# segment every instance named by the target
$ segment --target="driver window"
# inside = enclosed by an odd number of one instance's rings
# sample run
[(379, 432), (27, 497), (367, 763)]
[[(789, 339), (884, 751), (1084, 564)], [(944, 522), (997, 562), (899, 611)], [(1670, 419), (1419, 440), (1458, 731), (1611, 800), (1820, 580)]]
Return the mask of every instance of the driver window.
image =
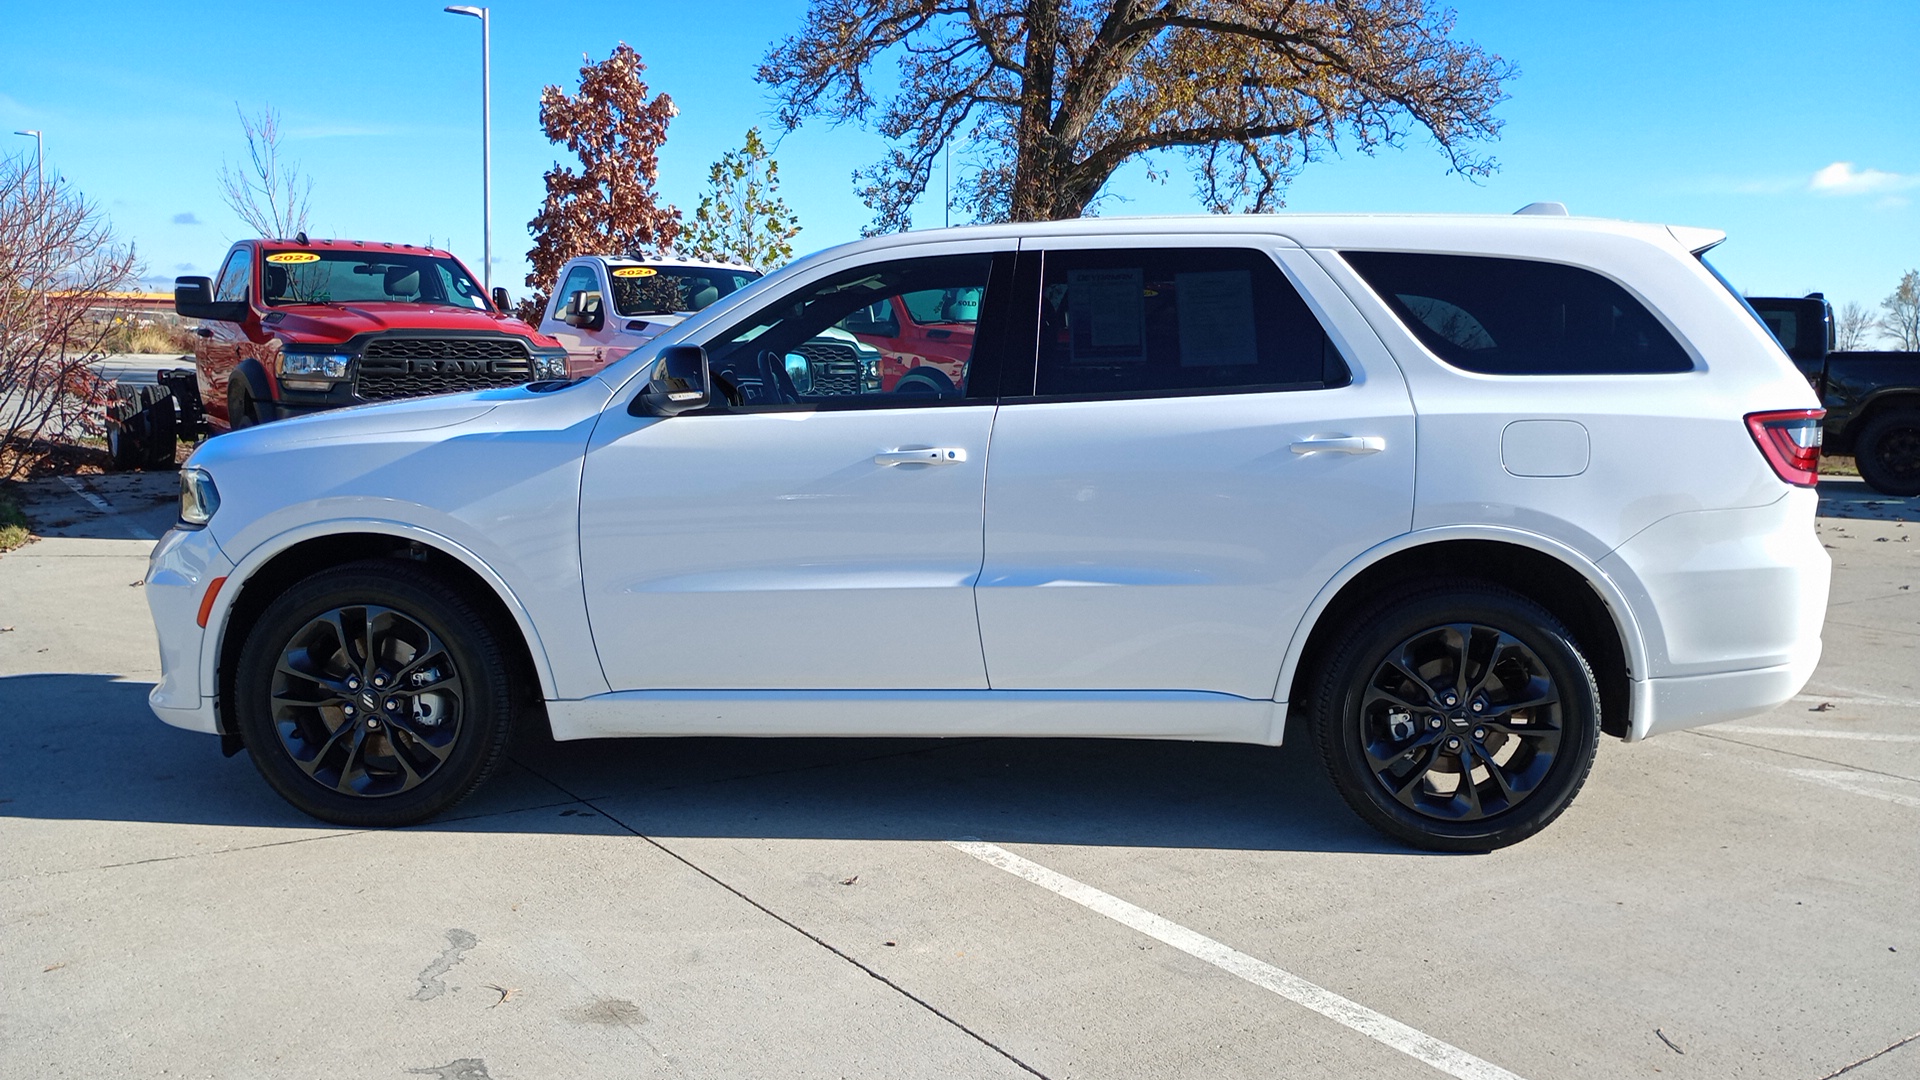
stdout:
[[(556, 294), (551, 316), (557, 320), (568, 310), (574, 296), (583, 293), (589, 293), (595, 298), (599, 297), (600, 291), (598, 276), (591, 266), (581, 265), (573, 268), (568, 274), (561, 289)], [(583, 311), (587, 307), (583, 303)]]
[[(971, 366), (981, 300), (986, 292), (992, 258), (991, 253), (906, 260), (861, 267), (837, 274), (783, 298), (705, 344), (715, 382), (715, 399), (733, 409), (773, 406), (898, 405), (963, 398)], [(936, 332), (903, 338), (896, 308), (938, 308), (946, 316)]]

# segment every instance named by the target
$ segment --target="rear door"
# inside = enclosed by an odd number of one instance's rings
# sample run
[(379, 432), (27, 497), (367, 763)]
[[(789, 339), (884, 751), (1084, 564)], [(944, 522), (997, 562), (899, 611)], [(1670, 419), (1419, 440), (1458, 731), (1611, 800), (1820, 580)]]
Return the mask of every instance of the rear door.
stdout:
[(995, 689), (1210, 690), (1259, 700), (1273, 697), (1284, 651), (1306, 607), (1324, 584), (1355, 555), (1409, 529), (1413, 495), (1413, 422), (1409, 397), (1398, 370), (1321, 270), (1285, 240), (1211, 237), (1028, 241), (1021, 250), (1023, 277), (1034, 253), (1042, 263), (1037, 363), (1026, 385), (1003, 400), (993, 437), (985, 518), (985, 561), (976, 595), (989, 677)]

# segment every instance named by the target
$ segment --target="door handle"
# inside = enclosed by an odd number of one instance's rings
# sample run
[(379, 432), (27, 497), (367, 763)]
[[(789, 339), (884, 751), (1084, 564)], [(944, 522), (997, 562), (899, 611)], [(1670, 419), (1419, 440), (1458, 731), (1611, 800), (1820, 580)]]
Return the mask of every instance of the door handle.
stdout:
[(874, 464), (882, 466), (892, 466), (910, 464), (939, 465), (952, 465), (967, 461), (967, 451), (962, 448), (938, 447), (891, 451), (878, 454), (873, 458)]
[(1384, 438), (1376, 436), (1315, 436), (1292, 442), (1291, 451), (1298, 456), (1319, 453), (1339, 453), (1356, 455), (1376, 453), (1384, 450), (1386, 445)]

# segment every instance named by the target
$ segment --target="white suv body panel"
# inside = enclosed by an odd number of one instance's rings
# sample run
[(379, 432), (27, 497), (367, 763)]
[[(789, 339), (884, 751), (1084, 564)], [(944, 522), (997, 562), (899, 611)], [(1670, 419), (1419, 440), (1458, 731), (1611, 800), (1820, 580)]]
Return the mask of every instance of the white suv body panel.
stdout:
[[(677, 324), (595, 377), (553, 394), (514, 389), (393, 403), (243, 430), (206, 443), (192, 461), (214, 474), (224, 504), (206, 530), (172, 534), (156, 549), (148, 584), (166, 671), (152, 704), (167, 722), (213, 731), (221, 636), (249, 576), (294, 546), (353, 531), (407, 537), (459, 560), (489, 584), (528, 642), (556, 736), (675, 734), (987, 734), (1156, 736), (1278, 742), (1288, 689), (1321, 611), (1365, 568), (1444, 539), (1499, 540), (1552, 555), (1586, 579), (1611, 612), (1631, 683), (1631, 737), (1768, 710), (1798, 691), (1816, 661), (1830, 564), (1813, 533), (1814, 496), (1775, 477), (1740, 419), (1748, 412), (1818, 405), (1771, 339), (1664, 227), (1581, 219), (1282, 216), (1080, 221), (877, 237), (807, 258)], [(1156, 399), (1109, 410), (1041, 404), (943, 408), (945, 414), (980, 413), (991, 433), (977, 465), (983, 529), (999, 516), (1014, 534), (1067, 504), (1044, 485), (1104, 469), (1092, 503), (1136, 469), (1123, 522), (1152, 514), (1155, 490), (1176, 505), (1227, 475), (1186, 488), (1174, 469), (1140, 480), (1153, 454), (1090, 418), (1098, 412), (1205, 452), (1194, 434), (1210, 421), (1261, 430), (1279, 465), (1361, 476), (1339, 496), (1360, 503), (1313, 559), (1291, 548), (1298, 579), (1242, 574), (1217, 604), (1222, 628), (1205, 628), (1209, 594), (1109, 589), (1132, 624), (1084, 651), (1078, 671), (1054, 660), (1017, 666), (1052, 634), (1092, 625), (1084, 616), (1025, 611), (993, 574), (1056, 574), (1038, 534), (998, 547), (987, 532), (980, 589), (965, 581), (963, 551), (909, 570), (953, 577), (934, 592), (975, 593), (990, 638), (1006, 631), (1009, 680), (925, 690), (926, 675), (860, 685), (669, 686), (664, 678), (608, 680), (605, 658), (662, 632), (623, 615), (590, 628), (588, 589), (619, 591), (672, 575), (671, 519), (650, 517), (644, 494), (599, 486), (590, 459), (600, 448), (633, 443), (623, 471), (643, 468), (638, 435), (679, 422), (629, 417), (625, 410), (661, 346), (693, 341), (778, 293), (847, 265), (949, 249), (1173, 244), (1259, 247), (1271, 251), (1346, 356), (1357, 380), (1279, 423), (1257, 416), (1265, 394)], [(1544, 259), (1595, 269), (1642, 299), (1696, 355), (1697, 370), (1679, 375), (1483, 376), (1449, 367), (1421, 346), (1337, 253), (1368, 248)], [(1248, 544), (1288, 523), (1275, 501), (1221, 541), (1222, 551), (1180, 554), (1181, 530), (1143, 531), (1151, 552), (1064, 553), (1118, 571), (1233, 573), (1227, 546)], [(1190, 675), (1126, 679), (1158, 610)], [(1381, 436), (1386, 452), (1339, 462), (1288, 452), (1298, 433)], [(872, 565), (853, 569), (881, 605), (860, 643), (894, 649), (904, 614)], [(595, 559), (616, 556), (622, 528), (640, 522), (658, 533), (645, 574), (595, 573)], [(745, 497), (776, 499), (824, 477), (830, 456), (792, 462), (787, 487), (734, 485)], [(679, 526), (701, 518), (708, 539), (723, 529), (682, 483)], [(780, 441), (818, 421), (772, 415), (750, 418)], [(681, 470), (701, 461), (688, 424), (666, 446)], [(747, 559), (708, 549), (706, 573), (741, 574)], [(204, 631), (194, 622), (209, 582), (224, 575)], [(987, 495), (1002, 449), (1008, 484), (1001, 505)], [(851, 545), (884, 543), (886, 527), (867, 520)], [(867, 434), (874, 454), (919, 434)], [(697, 589), (685, 589), (679, 616), (699, 625)]]

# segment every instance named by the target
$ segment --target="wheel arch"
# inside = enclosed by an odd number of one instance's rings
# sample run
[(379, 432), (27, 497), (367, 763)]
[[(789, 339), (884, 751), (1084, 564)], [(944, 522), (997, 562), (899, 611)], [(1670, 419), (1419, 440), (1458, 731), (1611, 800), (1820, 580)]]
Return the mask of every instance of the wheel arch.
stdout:
[(1631, 730), (1632, 674), (1647, 671), (1646, 646), (1636, 618), (1620, 588), (1591, 560), (1568, 546), (1535, 533), (1489, 527), (1459, 527), (1411, 532), (1368, 551), (1350, 563), (1317, 594), (1291, 640), (1276, 686), (1276, 700), (1305, 702), (1309, 682), (1328, 648), (1337, 640), (1352, 615), (1391, 589), (1411, 583), (1467, 578), (1499, 584), (1536, 600), (1567, 624), (1588, 654), (1600, 684), (1604, 732), (1625, 739)]
[(1904, 409), (1920, 409), (1920, 387), (1908, 386), (1882, 389), (1871, 394), (1857, 407), (1844, 430), (1843, 438), (1849, 448), (1868, 424), (1886, 412)]
[(216, 721), (223, 736), (233, 736), (230, 721), (220, 703), (231, 700), (233, 670), (246, 633), (273, 598), (291, 584), (323, 569), (367, 558), (399, 558), (425, 562), (453, 584), (465, 586), (471, 596), (497, 618), (504, 618), (515, 632), (506, 643), (543, 700), (557, 697), (551, 666), (536, 628), (508, 584), (466, 547), (441, 534), (403, 523), (377, 520), (338, 520), (312, 523), (286, 531), (257, 546), (235, 565), (209, 613), (201, 660), (201, 686), (216, 688)]

